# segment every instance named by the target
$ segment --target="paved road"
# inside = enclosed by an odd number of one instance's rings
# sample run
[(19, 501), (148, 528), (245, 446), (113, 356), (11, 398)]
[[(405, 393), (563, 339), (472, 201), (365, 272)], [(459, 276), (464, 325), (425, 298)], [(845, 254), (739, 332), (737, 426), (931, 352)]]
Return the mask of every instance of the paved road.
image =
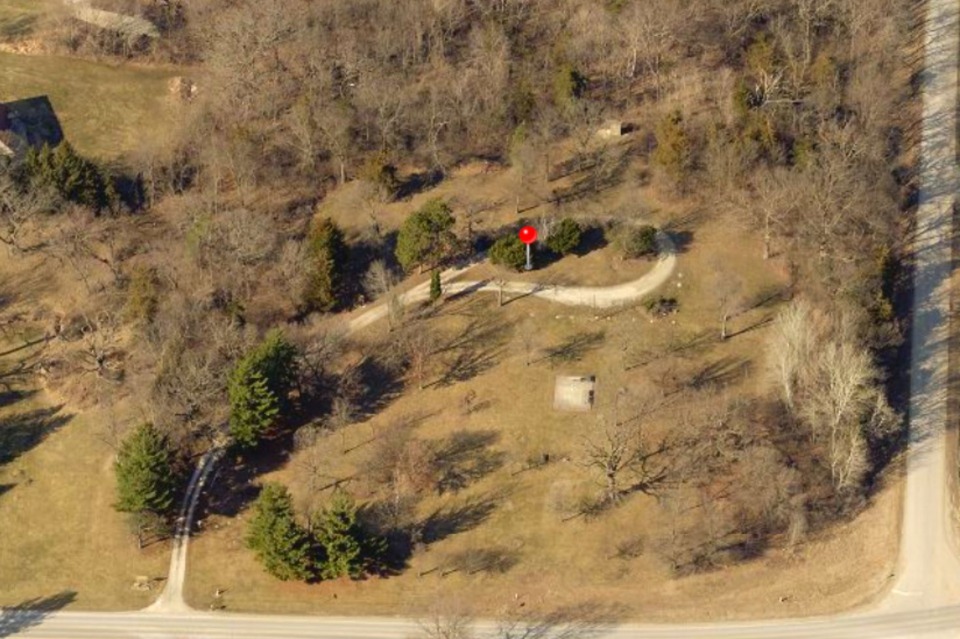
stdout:
[[(960, 9), (956, 0), (929, 0), (926, 21), (926, 77), (922, 92), (923, 104), (921, 190), (917, 219), (914, 324), (909, 338), (915, 355), (911, 371), (910, 428), (904, 518), (898, 575), (893, 589), (876, 607), (822, 618), (661, 626), (628, 624), (615, 627), (574, 628), (538, 626), (508, 636), (530, 639), (604, 637), (610, 639), (686, 639), (690, 637), (722, 639), (787, 639), (803, 637), (838, 639), (882, 638), (915, 639), (924, 638), (955, 639), (960, 636), (960, 568), (950, 527), (948, 479), (956, 470), (947, 464), (947, 412), (946, 403), (948, 292), (946, 287), (950, 271), (953, 200), (960, 182), (956, 165), (956, 108)], [(225, 638), (403, 639), (416, 633), (416, 624), (405, 619), (335, 618), (214, 614), (165, 610), (128, 613), (30, 612), (6, 611), (0, 618), (0, 637), (21, 630), (24, 636), (55, 638)], [(507, 288), (512, 294), (529, 293), (567, 304), (595, 296), (597, 306), (617, 304), (631, 289), (620, 287), (608, 295), (582, 288), (571, 295), (520, 283)], [(380, 306), (353, 320), (349, 326), (354, 331), (386, 315)], [(448, 293), (463, 287), (496, 290), (490, 283), (448, 282)], [(426, 294), (426, 286), (407, 292), (407, 302)], [(497, 636), (492, 626), (479, 626), (481, 637)], [(444, 274), (448, 281), (460, 274)]]
[[(913, 322), (910, 338), (913, 361), (910, 373), (911, 392), (909, 410), (910, 433), (899, 575), (890, 594), (878, 607), (882, 612), (931, 608), (960, 601), (960, 569), (951, 522), (950, 477), (957, 471), (947, 454), (948, 436), (947, 390), (950, 298), (949, 282), (952, 265), (953, 208), (960, 185), (957, 162), (958, 40), (958, 4), (956, 0), (930, 0), (925, 37), (926, 61), (920, 165), (921, 187), (916, 223)], [(960, 637), (960, 625), (956, 625), (953, 637)]]

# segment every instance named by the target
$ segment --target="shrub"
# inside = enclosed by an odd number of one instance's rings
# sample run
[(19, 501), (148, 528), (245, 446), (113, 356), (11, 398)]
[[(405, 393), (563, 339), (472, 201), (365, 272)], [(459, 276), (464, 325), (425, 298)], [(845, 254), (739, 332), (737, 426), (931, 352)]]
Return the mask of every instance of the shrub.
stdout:
[(130, 278), (124, 314), (129, 320), (148, 323), (152, 321), (158, 309), (159, 303), (159, 279), (154, 269), (145, 267), (137, 267)]
[(408, 271), (415, 266), (436, 266), (452, 254), (456, 246), (456, 238), (452, 231), (454, 220), (449, 204), (439, 199), (432, 199), (404, 221), (397, 238), (396, 257), (403, 268)]
[(362, 166), (359, 173), (359, 178), (376, 188), (382, 200), (388, 201), (396, 197), (400, 184), (396, 168), (387, 159), (385, 153), (377, 153), (369, 158)]
[(656, 128), (655, 134), (657, 145), (652, 157), (655, 163), (661, 166), (672, 178), (679, 180), (683, 178), (690, 165), (692, 153), (691, 144), (685, 129), (683, 115), (677, 110), (663, 119)]
[(526, 250), (525, 246), (516, 235), (511, 234), (500, 238), (494, 243), (489, 252), (490, 259), (493, 264), (507, 267), (519, 271), (523, 270), (526, 263)]
[(679, 308), (678, 301), (674, 298), (668, 298), (661, 296), (656, 298), (652, 298), (646, 301), (644, 305), (647, 311), (656, 316), (666, 316), (677, 312)]
[(632, 227), (624, 231), (619, 237), (619, 248), (622, 254), (625, 259), (636, 259), (642, 257), (651, 257), (656, 255), (658, 251), (656, 239), (656, 228), (647, 224), (639, 227)]
[(552, 230), (546, 241), (546, 245), (554, 252), (561, 255), (567, 255), (576, 249), (580, 244), (582, 237), (582, 229), (578, 223), (571, 218), (563, 218)]

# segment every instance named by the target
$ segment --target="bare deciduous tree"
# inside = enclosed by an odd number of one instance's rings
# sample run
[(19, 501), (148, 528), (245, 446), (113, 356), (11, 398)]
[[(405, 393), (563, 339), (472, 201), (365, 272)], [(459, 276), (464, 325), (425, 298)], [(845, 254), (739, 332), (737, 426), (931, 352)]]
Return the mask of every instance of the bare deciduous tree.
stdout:
[(370, 299), (374, 300), (378, 299), (389, 292), (397, 282), (397, 276), (386, 264), (383, 260), (375, 260), (370, 265), (364, 277), (364, 290)]
[[(618, 503), (626, 491), (633, 490), (649, 491), (659, 481), (663, 478), (664, 468), (654, 467), (652, 460), (661, 450), (660, 445), (652, 445), (648, 442), (643, 423), (643, 416), (639, 415), (635, 420), (620, 422), (611, 426), (606, 426), (601, 423), (602, 433), (584, 439), (582, 465), (596, 472), (600, 477), (603, 487), (603, 500), (607, 503)], [(625, 487), (624, 482), (630, 483)]]

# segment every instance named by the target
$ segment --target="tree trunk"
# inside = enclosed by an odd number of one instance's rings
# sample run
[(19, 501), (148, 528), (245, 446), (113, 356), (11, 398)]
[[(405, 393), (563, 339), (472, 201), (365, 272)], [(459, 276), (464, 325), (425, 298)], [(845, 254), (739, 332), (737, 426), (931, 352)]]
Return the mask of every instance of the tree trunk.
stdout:
[(771, 250), (770, 216), (766, 215), (764, 219), (763, 249), (762, 260), (767, 260), (770, 258)]

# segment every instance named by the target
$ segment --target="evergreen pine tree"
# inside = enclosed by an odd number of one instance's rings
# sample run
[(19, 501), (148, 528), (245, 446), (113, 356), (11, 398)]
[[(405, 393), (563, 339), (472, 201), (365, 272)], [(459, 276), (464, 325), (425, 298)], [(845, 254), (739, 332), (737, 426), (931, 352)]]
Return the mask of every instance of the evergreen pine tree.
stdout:
[(26, 156), (25, 165), (30, 181), (34, 186), (39, 188), (52, 187), (65, 199), (90, 207), (98, 211), (106, 207), (114, 205), (118, 198), (116, 190), (112, 182), (95, 163), (85, 159), (77, 153), (69, 143), (63, 142), (53, 149), (45, 143), (39, 151), (31, 149)]
[(231, 434), (240, 446), (253, 447), (259, 440), (289, 408), (289, 395), (295, 384), (298, 372), (296, 348), (288, 342), (279, 330), (270, 331), (263, 341), (236, 364), (228, 380), (228, 398), (231, 406), (230, 427)]
[(268, 573), (281, 580), (305, 580), (313, 577), (313, 563), (308, 534), (295, 522), (292, 500), (288, 491), (282, 484), (268, 483), (263, 488), (254, 505), (254, 512), (248, 526), (246, 541), (248, 547), (253, 550)]
[(685, 129), (683, 116), (678, 110), (666, 116), (658, 125), (655, 134), (657, 145), (652, 156), (654, 161), (662, 167), (673, 179), (681, 180), (689, 166), (691, 153), (690, 142)]
[(363, 532), (357, 522), (355, 504), (344, 492), (338, 491), (334, 496), (330, 506), (322, 511), (314, 522), (316, 539), (325, 550), (326, 559), (321, 568), (321, 576), (325, 579), (333, 579), (345, 576), (356, 578), (363, 573), (365, 565)]
[(262, 342), (250, 353), (249, 358), (252, 366), (263, 374), (267, 387), (277, 398), (279, 408), (285, 412), (288, 408), (288, 396), (296, 384), (298, 373), (298, 352), (295, 346), (290, 343), (279, 329), (269, 331)]
[(138, 547), (143, 548), (144, 532), (149, 529), (156, 531), (165, 529), (168, 517), (174, 506), (176, 480), (172, 470), (173, 452), (166, 437), (150, 423), (139, 426), (121, 445), (115, 462), (117, 501), (114, 506), (119, 511), (129, 513), (131, 517), (131, 525), (137, 537)]
[(346, 263), (346, 248), (343, 233), (330, 218), (324, 218), (315, 224), (309, 236), (308, 245), (310, 273), (305, 296), (305, 301), (308, 308), (325, 312), (333, 311), (342, 303), (343, 289), (343, 270)]
[(434, 270), (431, 276), (430, 287), (430, 300), (435, 301), (441, 297), (442, 293), (442, 285), (439, 270)]
[(175, 479), (172, 472), (173, 452), (168, 440), (159, 430), (149, 422), (140, 426), (121, 444), (115, 464), (117, 483), (117, 501), (114, 508), (122, 512), (140, 513), (169, 514), (174, 504)]
[(275, 423), (280, 414), (277, 397), (270, 390), (262, 373), (250, 367), (248, 362), (235, 369), (228, 382), (228, 396), (231, 408), (229, 423), (231, 436), (238, 445), (245, 448), (250, 448), (256, 445), (260, 439)]

